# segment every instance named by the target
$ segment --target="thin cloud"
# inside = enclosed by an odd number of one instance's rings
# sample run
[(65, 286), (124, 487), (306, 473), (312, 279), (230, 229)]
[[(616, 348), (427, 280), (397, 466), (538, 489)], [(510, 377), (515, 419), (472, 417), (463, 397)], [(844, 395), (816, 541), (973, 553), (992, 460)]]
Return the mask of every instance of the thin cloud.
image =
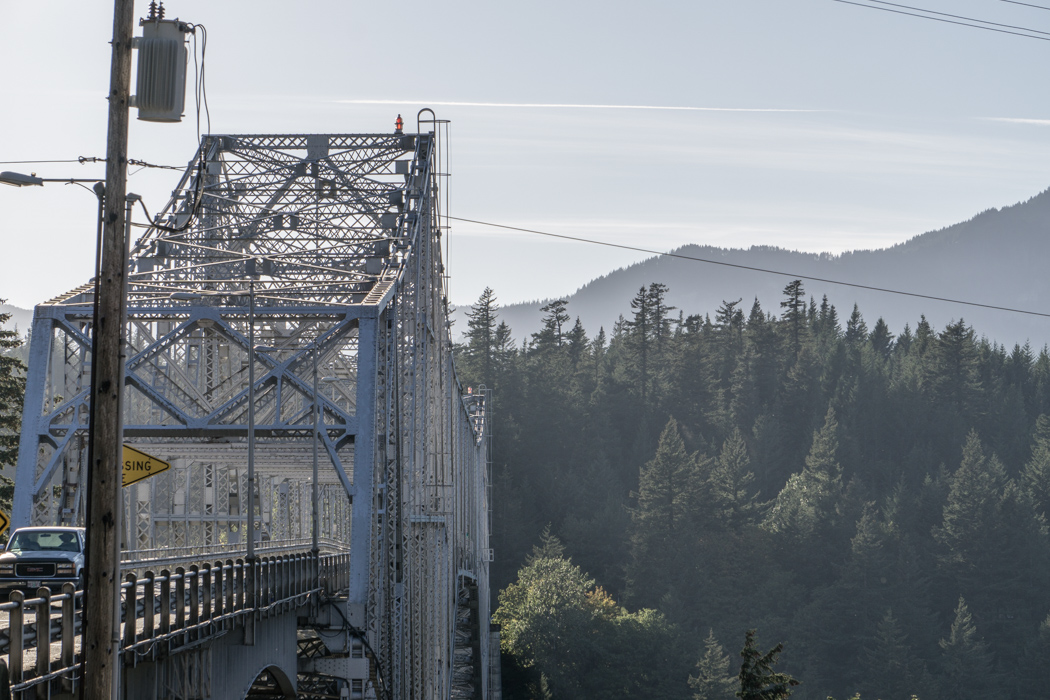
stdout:
[(1050, 119), (1015, 118), (1003, 118), (983, 118), (987, 121), (1022, 124), (1029, 124), (1045, 126), (1050, 125)]
[(642, 105), (573, 104), (565, 103), (507, 103), (432, 101), (404, 100), (348, 99), (334, 101), (339, 104), (389, 105), (422, 104), (441, 106), (481, 107), (498, 108), (536, 108), (559, 109), (599, 109), (632, 110), (683, 111), (712, 112), (768, 112), (791, 113), (807, 113), (822, 112), (826, 110), (771, 108), (742, 108)]

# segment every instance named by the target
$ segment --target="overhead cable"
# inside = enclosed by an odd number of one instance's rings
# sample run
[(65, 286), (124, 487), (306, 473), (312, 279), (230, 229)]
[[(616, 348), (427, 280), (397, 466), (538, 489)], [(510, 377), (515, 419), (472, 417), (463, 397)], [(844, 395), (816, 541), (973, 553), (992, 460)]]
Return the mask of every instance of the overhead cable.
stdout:
[[(859, 2), (854, 2), (850, 0), (832, 0), (832, 1), (864, 8), (888, 12), (935, 21), (985, 30), (1045, 41), (1050, 41), (1050, 36), (1039, 36), (1035, 34), (998, 28), (981, 24), (972, 24), (960, 21), (911, 12)], [(1022, 28), (1026, 32), (1037, 32), (1037, 30)], [(971, 20), (978, 22), (983, 22), (983, 20)]]
[(1050, 7), (1034, 4), (1023, 2), (1018, 1), (1020, 0), (1001, 0), (1002, 2), (1006, 2), (1012, 4), (1020, 5), (1050, 11)]
[(446, 219), (567, 240), (644, 253), (665, 257), (752, 271), (756, 272), (843, 286), (885, 293), (1008, 312), (1050, 318), (1050, 313), (1041, 312), (970, 301), (843, 281), (784, 271), (757, 267), (681, 254), (578, 237), (476, 220), (450, 216), (445, 216)]
[(887, 0), (868, 0), (868, 2), (874, 3), (880, 5), (885, 5), (907, 9), (934, 15), (944, 16), (962, 20), (984, 24), (1046, 35), (1050, 35), (1050, 33), (1025, 27), (1000, 23), (947, 13), (891, 2)]

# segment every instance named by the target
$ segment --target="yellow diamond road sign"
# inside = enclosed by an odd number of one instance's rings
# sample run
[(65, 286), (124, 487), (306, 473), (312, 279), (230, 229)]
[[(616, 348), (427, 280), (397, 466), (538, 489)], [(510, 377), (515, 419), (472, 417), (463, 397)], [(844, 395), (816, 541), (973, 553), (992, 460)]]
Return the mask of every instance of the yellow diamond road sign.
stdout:
[(0, 536), (9, 528), (10, 522), (8, 516), (2, 512), (0, 512)]
[(161, 460), (124, 444), (123, 453), (122, 486), (128, 486), (142, 480), (170, 469), (170, 463)]

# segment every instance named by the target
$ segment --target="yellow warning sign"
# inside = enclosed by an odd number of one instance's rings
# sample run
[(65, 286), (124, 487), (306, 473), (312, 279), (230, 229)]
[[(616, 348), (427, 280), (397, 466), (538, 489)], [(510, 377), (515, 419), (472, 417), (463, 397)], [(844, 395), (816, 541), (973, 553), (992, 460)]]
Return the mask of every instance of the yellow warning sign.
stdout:
[(170, 463), (161, 460), (124, 444), (123, 451), (122, 486), (128, 486), (142, 480), (170, 469)]
[(0, 536), (9, 528), (10, 523), (9, 517), (0, 510)]

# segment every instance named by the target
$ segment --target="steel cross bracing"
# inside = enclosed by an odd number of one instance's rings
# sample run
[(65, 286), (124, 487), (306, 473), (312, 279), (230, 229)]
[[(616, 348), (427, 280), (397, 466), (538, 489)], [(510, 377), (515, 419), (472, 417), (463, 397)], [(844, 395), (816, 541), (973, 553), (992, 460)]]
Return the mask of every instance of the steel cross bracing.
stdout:
[[(437, 139), (433, 132), (413, 135), (344, 135), (206, 136), (164, 210), (132, 246), (129, 267), (124, 441), (173, 465), (171, 469), (125, 489), (126, 559), (155, 561), (169, 551), (205, 553), (243, 548), (252, 511), (259, 540), (301, 543), (311, 535), (311, 484), (315, 405), (320, 411), (320, 536), (327, 548), (349, 551), (349, 610), (364, 626), (381, 664), (372, 663), (364, 687), (384, 686), (400, 699), (448, 696), (457, 590), (468, 583), (481, 589), (482, 620), (488, 620), (488, 522), (485, 403), (479, 395), (464, 397), (455, 375), (443, 283)], [(87, 284), (35, 308), (13, 524), (83, 523), (90, 384), (93, 285)], [(247, 494), (248, 416), (254, 410), (256, 497)], [(248, 362), (255, 364), (255, 406), (249, 406)], [(254, 319), (255, 352), (247, 338)]]

